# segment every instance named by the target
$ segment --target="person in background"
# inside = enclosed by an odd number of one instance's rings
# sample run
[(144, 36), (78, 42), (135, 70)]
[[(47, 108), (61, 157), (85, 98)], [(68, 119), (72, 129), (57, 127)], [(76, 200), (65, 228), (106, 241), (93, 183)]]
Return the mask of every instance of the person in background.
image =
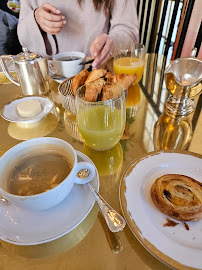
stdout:
[(11, 11), (7, 6), (7, 1), (5, 0), (1, 0), (0, 3), (0, 55), (7, 54), (17, 54), (22, 51), (21, 50), (21, 46), (18, 39), (17, 33), (17, 29), (18, 19), (17, 20), (18, 15)]
[(7, 4), (8, 0), (0, 0), (0, 9), (18, 18), (19, 17), (19, 13), (16, 13), (12, 11), (12, 10), (8, 8)]
[(49, 3), (39, 0), (21, 0), (21, 9), (18, 27), (18, 36), (22, 46), (27, 46), (30, 51), (38, 53), (45, 57), (52, 57), (58, 53), (68, 51), (81, 51), (95, 60), (92, 64), (93, 68), (97, 68), (110, 59), (113, 49), (119, 41), (133, 42), (138, 43), (139, 39), (138, 21), (137, 17), (135, 0), (65, 0), (49, 0)]

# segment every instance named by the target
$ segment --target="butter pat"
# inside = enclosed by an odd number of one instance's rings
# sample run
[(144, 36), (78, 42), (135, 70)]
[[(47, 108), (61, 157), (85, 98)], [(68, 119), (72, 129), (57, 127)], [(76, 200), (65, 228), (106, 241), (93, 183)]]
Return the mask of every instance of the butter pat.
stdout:
[(22, 102), (17, 105), (17, 111), (20, 116), (26, 118), (33, 117), (40, 113), (42, 109), (39, 101), (34, 99), (32, 100), (26, 100)]

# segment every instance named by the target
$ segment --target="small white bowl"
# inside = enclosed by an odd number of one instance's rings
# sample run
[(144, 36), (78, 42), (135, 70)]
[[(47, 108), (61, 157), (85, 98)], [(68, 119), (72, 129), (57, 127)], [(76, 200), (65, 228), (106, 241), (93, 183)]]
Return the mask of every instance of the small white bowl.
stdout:
[[(84, 61), (86, 56), (85, 53), (72, 51), (73, 52), (65, 52), (57, 54), (53, 57), (53, 62), (52, 62), (54, 70), (55, 73), (65, 77), (68, 78), (77, 75), (84, 67), (84, 65), (79, 65), (80, 63)], [(68, 60), (61, 60), (69, 57), (75, 58), (79, 58), (80, 59), (66, 61)]]

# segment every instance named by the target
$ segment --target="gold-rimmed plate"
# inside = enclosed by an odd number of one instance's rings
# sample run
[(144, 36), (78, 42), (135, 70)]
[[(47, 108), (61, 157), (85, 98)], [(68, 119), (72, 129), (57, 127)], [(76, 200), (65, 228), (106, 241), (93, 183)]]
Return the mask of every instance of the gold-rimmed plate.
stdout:
[(120, 185), (120, 202), (123, 213), (128, 225), (133, 233), (145, 248), (157, 258), (174, 269), (202, 269), (202, 220), (195, 222), (185, 222), (188, 225), (189, 231), (185, 226), (184, 222), (168, 218), (179, 223), (174, 227), (165, 227), (166, 220), (167, 216), (160, 211), (153, 203), (150, 193), (151, 186), (156, 179), (161, 176), (167, 174), (182, 174), (193, 178), (202, 183), (202, 156), (197, 154), (186, 151), (169, 151), (165, 150), (152, 152), (139, 157), (130, 164), (124, 173)]

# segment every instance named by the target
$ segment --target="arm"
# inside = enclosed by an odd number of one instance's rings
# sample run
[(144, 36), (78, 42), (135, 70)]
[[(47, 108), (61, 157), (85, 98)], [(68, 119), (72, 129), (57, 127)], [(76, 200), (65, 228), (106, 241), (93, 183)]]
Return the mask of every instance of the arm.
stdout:
[(120, 41), (139, 43), (139, 35), (138, 22), (136, 10), (136, 5), (134, 0), (126, 0), (118, 1), (120, 0), (115, 0), (115, 3), (111, 13), (110, 25), (109, 34), (103, 34), (99, 35), (91, 44), (90, 48), (91, 56), (96, 60), (92, 64), (93, 68), (96, 68), (103, 64), (110, 59), (111, 55), (109, 54)]
[(116, 0), (112, 12), (110, 21), (111, 25), (109, 33), (109, 37), (113, 40), (115, 46), (121, 41), (138, 43), (139, 41), (139, 25), (137, 16), (136, 5), (135, 0), (126, 0), (120, 1)]
[[(57, 34), (61, 29), (64, 23), (62, 16), (58, 10), (54, 7), (48, 4), (44, 4), (43, 6), (39, 7), (31, 1), (21, 0), (21, 9), (18, 27), (18, 35), (20, 42), (23, 46), (27, 46), (30, 51), (38, 53), (43, 56), (50, 56), (54, 55), (57, 51), (57, 46), (56, 41), (53, 34)], [(51, 25), (47, 24), (47, 16), (49, 20), (49, 15), (54, 20), (56, 16), (56, 26), (54, 22), (50, 22)], [(60, 25), (58, 28), (58, 21), (59, 20)], [(54, 13), (55, 10), (55, 14), (51, 14), (50, 12)], [(49, 9), (55, 9), (53, 11)]]

